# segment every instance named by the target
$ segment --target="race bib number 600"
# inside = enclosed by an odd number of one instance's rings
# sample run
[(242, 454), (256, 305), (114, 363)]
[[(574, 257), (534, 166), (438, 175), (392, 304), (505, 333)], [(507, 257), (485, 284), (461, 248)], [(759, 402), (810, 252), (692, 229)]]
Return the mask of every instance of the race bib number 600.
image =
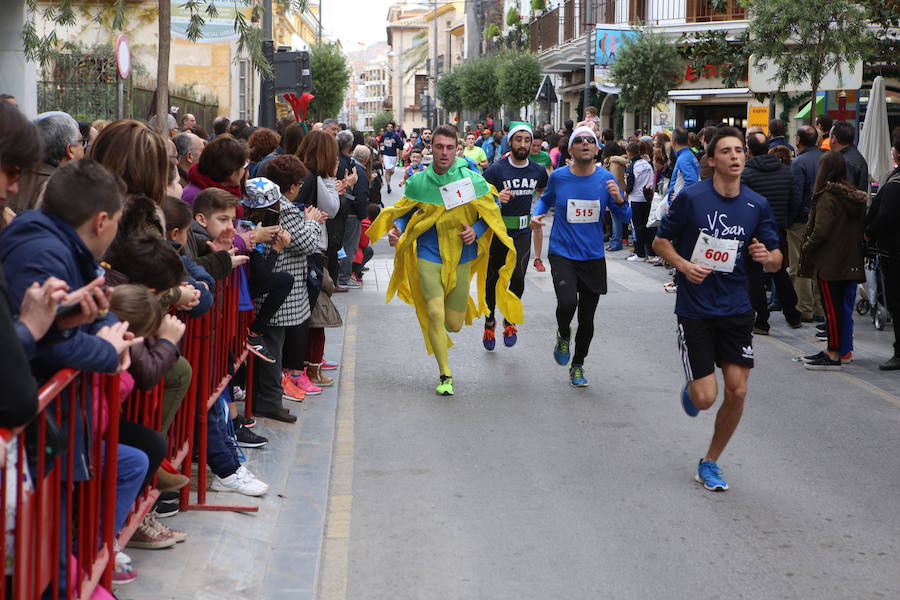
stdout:
[(583, 200), (569, 199), (567, 203), (567, 221), (570, 223), (589, 223), (598, 222), (600, 217), (600, 204), (599, 200)]
[(735, 266), (740, 240), (724, 239), (715, 238), (703, 232), (700, 232), (690, 259), (693, 263), (710, 267), (714, 271), (732, 273)]
[(446, 210), (450, 210), (454, 208), (474, 201), (476, 197), (473, 183), (471, 179), (464, 177), (464, 178), (445, 185), (440, 187), (440, 191)]

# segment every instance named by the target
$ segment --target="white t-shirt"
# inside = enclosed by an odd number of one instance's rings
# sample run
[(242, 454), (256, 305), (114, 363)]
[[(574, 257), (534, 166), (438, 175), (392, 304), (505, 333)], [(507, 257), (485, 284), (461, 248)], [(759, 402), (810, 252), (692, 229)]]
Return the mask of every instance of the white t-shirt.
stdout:
[(643, 191), (645, 186), (652, 186), (653, 182), (653, 168), (647, 160), (643, 159), (637, 159), (634, 163), (634, 176), (635, 180), (633, 189), (627, 198), (629, 202), (646, 202)]

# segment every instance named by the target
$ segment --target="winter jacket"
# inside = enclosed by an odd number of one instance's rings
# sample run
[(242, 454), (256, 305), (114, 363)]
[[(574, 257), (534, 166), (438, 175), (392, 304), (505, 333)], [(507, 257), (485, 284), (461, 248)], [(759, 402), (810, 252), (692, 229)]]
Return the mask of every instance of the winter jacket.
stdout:
[(779, 136), (770, 139), (769, 144), (769, 148), (771, 149), (779, 146), (783, 146), (787, 148), (791, 151), (792, 156), (796, 154), (795, 148), (790, 144), (789, 144), (784, 136)]
[(806, 148), (793, 160), (790, 168), (793, 173), (799, 195), (799, 207), (792, 224), (797, 223), (807, 223), (811, 206), (813, 191), (818, 170), (818, 164), (823, 153), (817, 148)]
[(193, 221), (191, 227), (185, 247), (185, 254), (201, 267), (212, 277), (217, 280), (224, 278), (231, 272), (231, 257), (228, 251), (223, 250), (212, 252), (205, 242), (212, 241), (206, 230), (198, 222)]
[(684, 188), (699, 182), (699, 162), (689, 147), (680, 149), (676, 154), (675, 162), (670, 179), (668, 198), (668, 203), (671, 204), (674, 199)]
[(846, 147), (840, 151), (844, 157), (847, 165), (847, 169), (848, 181), (855, 186), (858, 190), (866, 192), (868, 189), (869, 177), (868, 166), (866, 161), (856, 147), (851, 145)]
[(128, 371), (133, 376), (136, 387), (141, 390), (149, 390), (156, 386), (176, 363), (180, 355), (179, 349), (173, 343), (168, 340), (152, 338), (146, 338), (143, 344), (131, 348), (131, 355), (132, 363)]
[(893, 258), (900, 258), (900, 166), (890, 174), (874, 199), (868, 213), (866, 223), (866, 234), (869, 239), (869, 245)]
[(777, 227), (782, 230), (792, 223), (795, 215), (799, 208), (799, 195), (791, 168), (783, 164), (781, 160), (774, 154), (766, 154), (750, 158), (746, 161), (745, 168), (741, 176), (741, 183), (766, 198), (771, 206)]
[(37, 412), (37, 387), (28, 362), (38, 352), (35, 340), (28, 329), (11, 315), (19, 313), (18, 306), (13, 306), (7, 290), (6, 280), (2, 265), (0, 265), (0, 347), (4, 348), (4, 356), (0, 363), (0, 377), (4, 383), (4, 392), (0, 397), (0, 427), (11, 428), (26, 424)]
[(863, 235), (867, 195), (844, 184), (828, 183), (824, 189), (814, 194), (810, 218), (800, 256), (800, 276), (828, 281), (865, 281)]
[(626, 186), (625, 174), (628, 163), (628, 159), (624, 156), (617, 155), (608, 157), (605, 162), (604, 167), (611, 172), (615, 179), (621, 190), (625, 190)]

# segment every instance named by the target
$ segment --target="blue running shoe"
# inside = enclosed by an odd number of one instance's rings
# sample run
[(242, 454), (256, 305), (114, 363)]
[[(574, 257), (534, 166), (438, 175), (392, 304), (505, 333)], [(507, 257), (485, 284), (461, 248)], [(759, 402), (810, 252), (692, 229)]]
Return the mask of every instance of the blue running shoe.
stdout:
[(557, 341), (553, 352), (554, 358), (559, 365), (563, 366), (567, 365), (570, 359), (570, 353), (569, 346), (570, 340), (567, 338), (562, 338), (558, 332), (557, 334)]
[(687, 415), (691, 417), (695, 417), (699, 414), (699, 410), (696, 408), (691, 399), (689, 391), (689, 385), (685, 383), (681, 396), (681, 400), (683, 408)]
[(517, 341), (517, 328), (512, 324), (507, 324), (504, 328), (503, 335), (503, 340), (506, 347), (511, 347), (515, 345)]
[(495, 339), (495, 333), (493, 328), (485, 328), (483, 335), (483, 345), (485, 349), (489, 351), (493, 351), (495, 347), (496, 340)]
[(727, 482), (722, 477), (722, 469), (714, 462), (700, 459), (698, 466), (698, 471), (695, 477), (696, 481), (702, 484), (707, 491), (725, 491), (729, 489)]
[(584, 376), (584, 371), (583, 366), (579, 365), (573, 365), (570, 369), (570, 382), (572, 386), (577, 387), (588, 387), (589, 383)]

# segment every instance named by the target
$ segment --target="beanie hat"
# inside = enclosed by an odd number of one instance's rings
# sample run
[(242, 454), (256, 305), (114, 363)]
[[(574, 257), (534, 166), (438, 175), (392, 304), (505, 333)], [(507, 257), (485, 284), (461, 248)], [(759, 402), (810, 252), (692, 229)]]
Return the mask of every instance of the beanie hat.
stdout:
[(526, 122), (516, 121), (510, 122), (510, 129), (507, 135), (507, 140), (510, 142), (514, 134), (520, 131), (526, 131), (533, 137), (533, 130), (530, 124)]
[(582, 126), (576, 128), (572, 133), (569, 138), (568, 147), (572, 147), (575, 137), (587, 136), (592, 137), (597, 144), (598, 142), (596, 135), (592, 129), (586, 126)]

